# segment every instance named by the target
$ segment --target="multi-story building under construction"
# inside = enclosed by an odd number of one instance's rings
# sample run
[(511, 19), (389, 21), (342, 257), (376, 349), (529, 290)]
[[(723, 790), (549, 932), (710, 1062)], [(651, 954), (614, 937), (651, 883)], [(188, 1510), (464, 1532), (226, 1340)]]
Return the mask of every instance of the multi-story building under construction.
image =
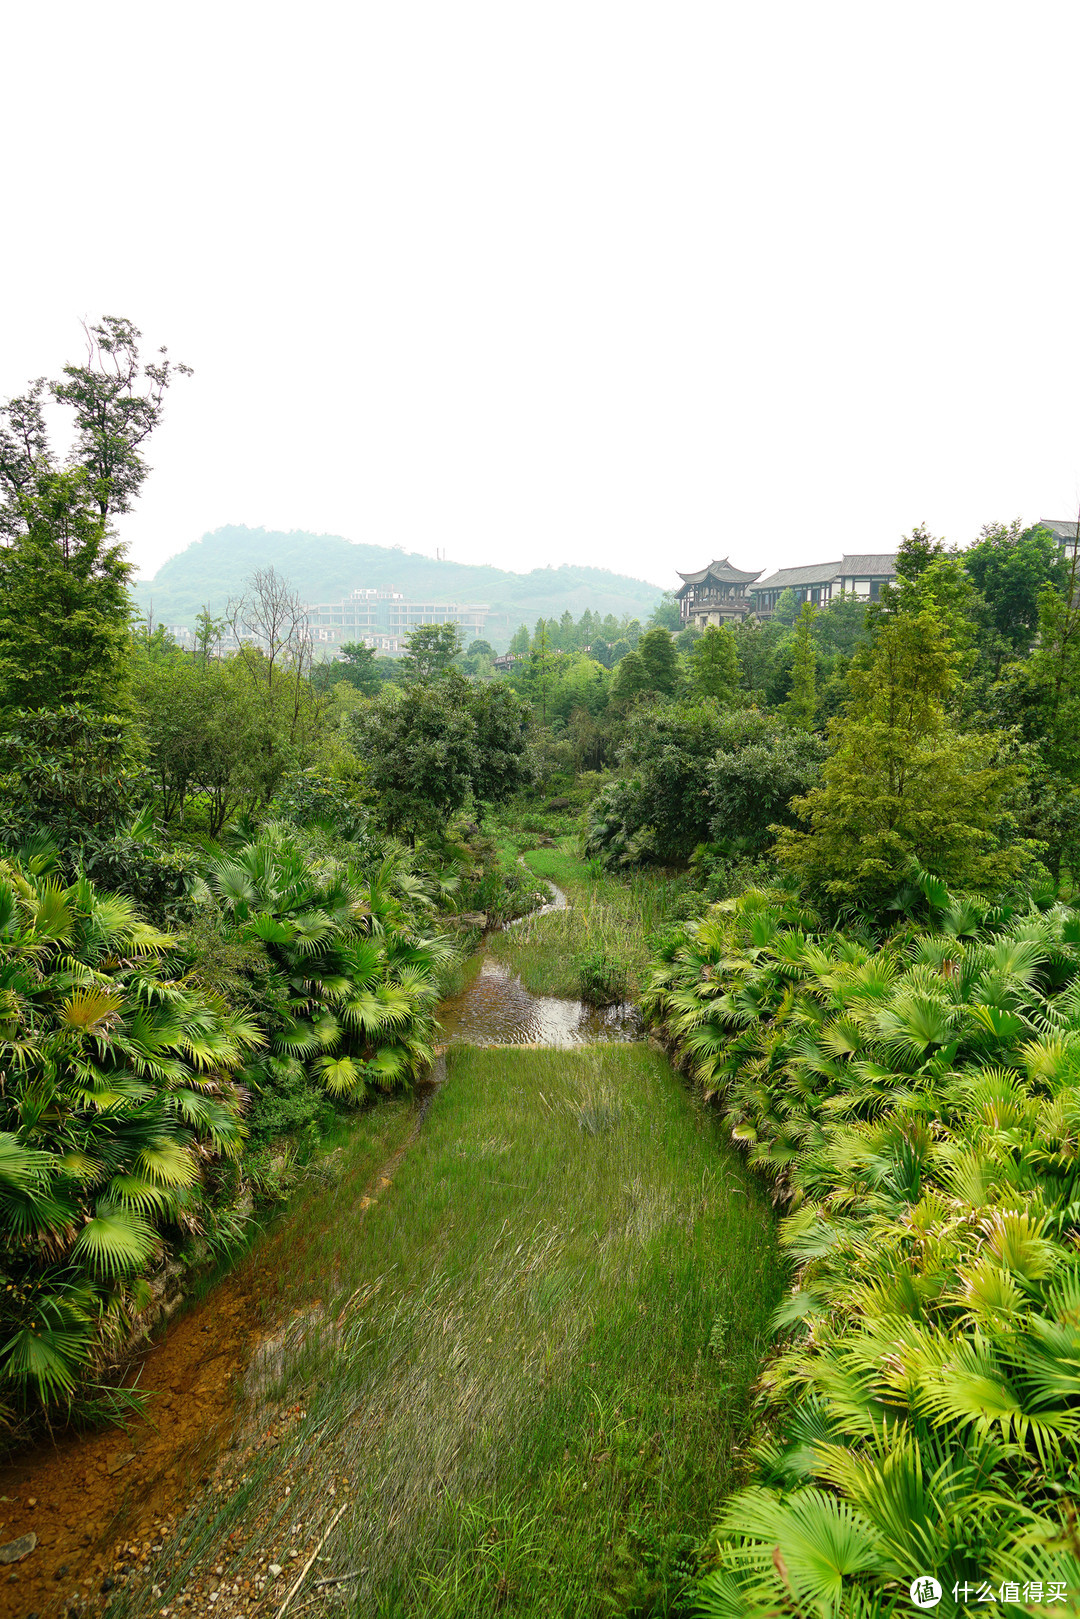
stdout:
[(309, 604), (306, 608), (307, 620), (317, 654), (322, 650), (332, 658), (344, 643), (362, 642), (383, 653), (396, 654), (405, 649), (405, 638), (409, 631), (421, 625), (455, 622), (459, 625), (465, 644), (482, 637), (489, 612), (488, 604), (467, 604), (411, 600), (398, 592), (373, 589), (356, 589), (344, 600), (334, 603)]

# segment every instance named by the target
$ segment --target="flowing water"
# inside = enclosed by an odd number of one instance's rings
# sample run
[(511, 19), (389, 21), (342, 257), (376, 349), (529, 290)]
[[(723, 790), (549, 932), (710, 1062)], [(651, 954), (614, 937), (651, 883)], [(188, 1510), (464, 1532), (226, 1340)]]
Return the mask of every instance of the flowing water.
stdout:
[[(536, 995), (526, 989), (517, 975), (489, 956), (477, 954), (466, 964), (464, 988), (441, 1003), (438, 1013), (445, 1041), (450, 1044), (490, 1045), (542, 1045), (562, 1048), (597, 1041), (640, 1039), (642, 1028), (638, 1010), (626, 1002), (604, 1008), (595, 1008), (569, 998)], [(547, 879), (553, 899), (517, 922), (567, 908), (567, 895)]]

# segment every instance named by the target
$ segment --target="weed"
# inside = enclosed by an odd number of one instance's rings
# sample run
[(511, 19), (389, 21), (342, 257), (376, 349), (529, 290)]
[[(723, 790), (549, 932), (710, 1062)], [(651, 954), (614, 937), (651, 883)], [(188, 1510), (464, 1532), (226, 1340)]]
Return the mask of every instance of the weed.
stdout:
[[(504, 1611), (522, 1616), (678, 1613), (694, 1567), (693, 1540), (723, 1494), (739, 1481), (738, 1456), (767, 1320), (782, 1291), (783, 1275), (768, 1207), (710, 1115), (674, 1081), (665, 1059), (643, 1044), (572, 1050), (455, 1048), (422, 1133), (360, 1221), (353, 1178), (314, 1192), (290, 1231), (289, 1263), (278, 1279), (280, 1310), (295, 1320), (262, 1377), (249, 1380), (247, 1432), (262, 1435), (297, 1411), (284, 1432), (227, 1461), (232, 1484), (208, 1491), (182, 1528), (187, 1550), (165, 1549), (169, 1577), (156, 1575), (166, 1607), (208, 1558), (239, 1580), (298, 1541), (312, 1549), (340, 1503), (348, 1507), (324, 1549), (328, 1570), (362, 1571), (325, 1604), (328, 1612), (475, 1619)], [(732, 1323), (721, 1348), (708, 1346), (719, 1318)], [(142, 1612), (132, 1591), (116, 1612)]]

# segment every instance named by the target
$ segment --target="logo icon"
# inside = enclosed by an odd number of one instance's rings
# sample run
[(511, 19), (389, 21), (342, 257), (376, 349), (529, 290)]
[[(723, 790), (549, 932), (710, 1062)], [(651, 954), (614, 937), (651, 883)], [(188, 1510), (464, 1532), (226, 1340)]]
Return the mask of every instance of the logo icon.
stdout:
[(912, 1582), (909, 1589), (910, 1599), (915, 1606), (924, 1609), (936, 1607), (942, 1598), (942, 1587), (936, 1579), (927, 1575), (920, 1575)]

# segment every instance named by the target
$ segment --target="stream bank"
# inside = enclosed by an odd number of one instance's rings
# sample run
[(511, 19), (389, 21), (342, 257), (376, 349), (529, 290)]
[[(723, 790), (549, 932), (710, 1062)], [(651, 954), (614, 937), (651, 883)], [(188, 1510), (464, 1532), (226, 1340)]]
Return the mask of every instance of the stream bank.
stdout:
[[(108, 1602), (119, 1615), (277, 1612), (292, 1579), (332, 1531), (297, 1600), (307, 1611), (389, 1615), (528, 1613), (672, 1612), (692, 1566), (691, 1548), (737, 1469), (768, 1313), (782, 1286), (771, 1218), (757, 1186), (662, 1057), (624, 1029), (583, 1026), (580, 1002), (544, 1012), (506, 961), (487, 971), (482, 951), (446, 1010), (448, 1084), (427, 1092), (425, 1126), (405, 1152), (402, 1129), (380, 1174), (347, 1172), (286, 1216), (234, 1302), (238, 1339), (229, 1365), (219, 1356), (218, 1314), (243, 1280), (239, 1272), (169, 1331), (165, 1346), (200, 1333), (216, 1350), (198, 1363), (216, 1391), (212, 1408), (201, 1385), (170, 1387), (163, 1450), (186, 1422), (194, 1444), (151, 1482), (136, 1444), (120, 1513), (109, 1525), (88, 1517), (80, 1583), (49, 1586), (58, 1555), (40, 1559), (44, 1578), (12, 1616)], [(527, 1038), (554, 1017), (564, 1038), (538, 1047)], [(108, 1457), (128, 1444), (118, 1435), (98, 1436), (109, 1482)]]

